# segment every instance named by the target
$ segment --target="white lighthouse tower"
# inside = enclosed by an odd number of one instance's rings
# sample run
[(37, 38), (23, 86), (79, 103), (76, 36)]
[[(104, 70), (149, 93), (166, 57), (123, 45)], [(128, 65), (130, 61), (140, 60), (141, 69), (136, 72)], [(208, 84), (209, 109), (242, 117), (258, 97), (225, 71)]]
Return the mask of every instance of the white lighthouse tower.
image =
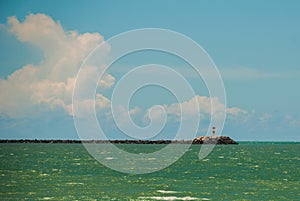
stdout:
[(216, 127), (212, 127), (212, 137), (215, 137), (215, 134), (216, 130), (215, 132)]

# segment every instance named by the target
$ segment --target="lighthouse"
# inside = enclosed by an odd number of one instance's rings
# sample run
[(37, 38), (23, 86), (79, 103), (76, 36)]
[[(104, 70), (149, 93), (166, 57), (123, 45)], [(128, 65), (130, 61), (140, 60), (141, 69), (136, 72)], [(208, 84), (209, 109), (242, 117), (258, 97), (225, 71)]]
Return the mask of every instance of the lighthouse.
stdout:
[(212, 137), (215, 137), (215, 131), (216, 127), (212, 127)]

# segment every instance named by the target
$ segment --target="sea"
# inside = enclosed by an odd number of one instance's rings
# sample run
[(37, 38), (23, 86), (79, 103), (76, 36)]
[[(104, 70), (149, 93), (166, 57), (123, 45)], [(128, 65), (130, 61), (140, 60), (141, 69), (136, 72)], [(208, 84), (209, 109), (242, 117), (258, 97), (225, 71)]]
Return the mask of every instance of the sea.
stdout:
[[(206, 158), (199, 160), (198, 155), (201, 145), (192, 145), (186, 153), (178, 160), (168, 167), (156, 172), (145, 174), (129, 174), (112, 170), (95, 160), (87, 151), (82, 144), (44, 144), (6, 143), (0, 144), (0, 200), (300, 200), (300, 142), (242, 142), (238, 145), (217, 145)], [(117, 145), (125, 150), (129, 149), (137, 153), (145, 153), (160, 149), (165, 145), (152, 144), (150, 145), (132, 144)]]

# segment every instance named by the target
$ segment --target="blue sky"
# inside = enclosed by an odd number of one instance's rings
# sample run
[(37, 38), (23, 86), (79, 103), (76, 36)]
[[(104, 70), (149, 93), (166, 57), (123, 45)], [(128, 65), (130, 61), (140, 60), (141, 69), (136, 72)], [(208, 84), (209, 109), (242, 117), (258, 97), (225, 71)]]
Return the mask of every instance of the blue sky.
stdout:
[[(229, 114), (222, 134), (231, 136), (238, 140), (300, 140), (300, 95), (297, 91), (300, 84), (300, 26), (298, 26), (300, 17), (299, 9), (300, 5), (299, 1), (251, 1), (247, 2), (235, 1), (117, 1), (83, 1), (72, 5), (67, 1), (0, 1), (0, 52), (0, 86), (1, 100), (0, 115), (0, 138), (77, 138), (72, 116), (69, 111), (70, 93), (58, 94), (56, 87), (64, 85), (64, 92), (68, 86), (68, 79), (74, 77), (77, 71), (72, 66), (78, 67), (83, 58), (70, 62), (66, 61), (66, 67), (62, 65), (58, 71), (53, 71), (56, 62), (62, 58), (51, 55), (50, 45), (35, 41), (35, 39), (56, 40), (56, 36), (41, 36), (45, 23), (38, 22), (44, 20), (54, 22), (53, 29), (59, 31), (58, 25), (66, 32), (76, 30), (78, 37), (86, 33), (94, 34), (86, 38), (95, 44), (101, 42), (101, 35), (105, 40), (119, 33), (133, 29), (153, 27), (173, 30), (186, 35), (201, 45), (210, 55), (219, 69), (223, 78), (226, 91), (228, 108), (237, 108), (241, 111), (238, 115)], [(177, 68), (187, 68), (182, 62), (169, 56), (162, 56), (154, 52), (137, 54), (127, 58), (115, 65), (110, 73), (114, 80), (108, 83), (109, 89), (104, 90), (100, 93), (109, 100), (114, 85), (130, 66), (155, 61)], [(132, 101), (132, 108), (137, 107), (144, 111), (153, 104), (164, 104), (171, 105), (175, 99), (170, 94), (154, 87), (150, 87), (138, 92)], [(202, 81), (191, 76), (187, 78), (199, 96), (208, 96)], [(20, 26), (29, 15), (33, 15), (32, 20), (28, 20), (28, 26), (32, 23), (38, 26), (35, 33), (28, 32), (32, 37), (24, 36), (25, 26)], [(121, 138), (118, 130), (104, 117), (103, 122), (108, 121), (107, 131), (111, 133), (113, 138)], [(164, 132), (171, 133), (179, 126), (170, 120)], [(49, 74), (38, 73), (29, 77), (29, 70), (46, 68)], [(20, 77), (14, 76), (9, 80), (10, 76), (28, 65), (32, 66), (20, 73)], [(61, 51), (68, 51), (69, 45), (76, 48), (76, 44), (63, 43), (67, 48), (61, 46)], [(33, 87), (36, 92), (23, 90), (20, 86)], [(44, 85), (44, 91), (50, 89), (47, 96), (38, 90)], [(107, 111), (99, 110), (98, 115), (100, 120)], [(18, 23), (7, 21), (10, 16), (14, 16)], [(138, 122), (144, 115), (140, 114), (135, 117)], [(87, 54), (87, 50), (83, 52), (78, 52), (78, 55)], [(42, 97), (41, 100), (33, 99), (34, 96)], [(23, 84), (21, 77), (28, 80)], [(68, 53), (64, 58), (72, 58)], [(38, 12), (46, 17), (37, 16)], [(91, 50), (93, 45), (86, 48)], [(17, 83), (21, 85), (14, 88)]]

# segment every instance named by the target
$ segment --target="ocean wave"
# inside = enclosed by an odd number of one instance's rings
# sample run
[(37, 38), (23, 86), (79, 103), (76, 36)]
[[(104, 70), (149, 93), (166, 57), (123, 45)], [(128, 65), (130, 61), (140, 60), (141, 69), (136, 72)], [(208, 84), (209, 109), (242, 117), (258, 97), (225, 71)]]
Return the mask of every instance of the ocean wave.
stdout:
[(168, 194), (175, 193), (179, 193), (176, 191), (172, 191), (162, 190), (158, 190), (155, 192)]
[(187, 196), (183, 197), (171, 196), (150, 196), (148, 197), (139, 197), (139, 199), (146, 200), (161, 200), (165, 201), (180, 200), (211, 200), (207, 198), (200, 198)]

